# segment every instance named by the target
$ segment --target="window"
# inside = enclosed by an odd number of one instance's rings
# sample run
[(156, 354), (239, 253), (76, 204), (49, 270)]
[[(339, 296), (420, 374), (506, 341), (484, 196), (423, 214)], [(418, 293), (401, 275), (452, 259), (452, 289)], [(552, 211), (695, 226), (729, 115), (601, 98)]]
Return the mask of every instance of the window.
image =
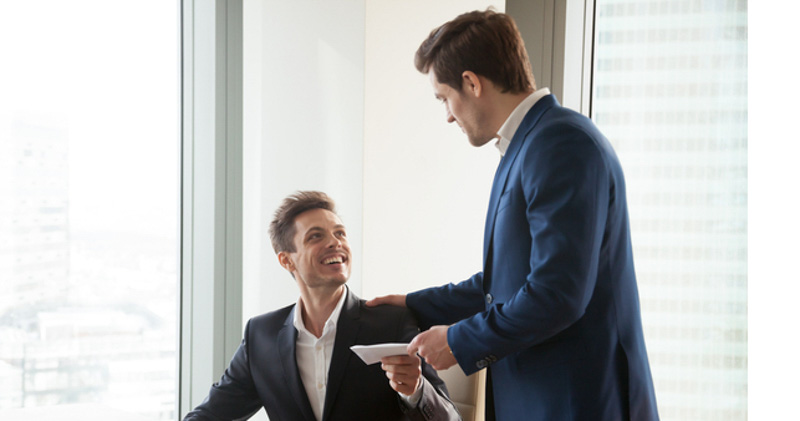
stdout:
[(0, 68), (0, 419), (96, 419), (132, 413), (154, 420), (176, 419), (178, 302), (179, 107), (178, 6), (174, 3), (153, 0), (135, 3), (77, 0), (4, 3), (0, 8), (0, 46), (6, 64)]
[(662, 420), (747, 420), (747, 113), (747, 10), (745, 1), (676, 0), (653, 2), (598, 0), (596, 4), (596, 31), (593, 118), (614, 145), (625, 170), (635, 256), (648, 349)]

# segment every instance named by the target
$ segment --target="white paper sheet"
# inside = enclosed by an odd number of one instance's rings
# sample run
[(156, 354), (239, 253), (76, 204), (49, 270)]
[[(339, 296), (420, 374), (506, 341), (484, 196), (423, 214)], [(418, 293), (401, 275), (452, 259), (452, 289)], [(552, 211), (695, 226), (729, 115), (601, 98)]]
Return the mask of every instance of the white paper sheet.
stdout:
[(386, 356), (403, 355), (407, 355), (407, 343), (383, 343), (385, 344), (367, 345), (355, 345), (349, 348), (355, 353), (368, 365), (380, 362), (381, 358)]

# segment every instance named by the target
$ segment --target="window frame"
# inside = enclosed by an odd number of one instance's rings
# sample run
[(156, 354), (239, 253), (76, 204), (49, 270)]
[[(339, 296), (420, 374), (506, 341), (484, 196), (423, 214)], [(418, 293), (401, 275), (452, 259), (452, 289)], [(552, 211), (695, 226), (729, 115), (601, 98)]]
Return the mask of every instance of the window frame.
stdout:
[(506, 0), (506, 12), (514, 18), (524, 40), (538, 88), (548, 87), (562, 105), (590, 116), (591, 112), (595, 5), (594, 0)]
[(242, 0), (204, 2), (192, 0), (181, 0), (181, 212), (180, 277), (181, 281), (180, 306), (178, 413), (180, 418), (202, 401), (207, 394), (210, 385), (219, 378), (239, 344), (242, 332), (242, 21)]
[[(241, 341), (242, 329), (242, 171), (243, 1), (239, 0), (203, 2), (192, 0), (181, 0), (181, 181), (180, 308), (178, 413), (181, 418), (203, 400), (211, 384), (218, 379)], [(594, 0), (507, 0), (506, 12), (515, 18), (527, 47), (538, 86), (549, 87), (563, 105), (590, 115)]]

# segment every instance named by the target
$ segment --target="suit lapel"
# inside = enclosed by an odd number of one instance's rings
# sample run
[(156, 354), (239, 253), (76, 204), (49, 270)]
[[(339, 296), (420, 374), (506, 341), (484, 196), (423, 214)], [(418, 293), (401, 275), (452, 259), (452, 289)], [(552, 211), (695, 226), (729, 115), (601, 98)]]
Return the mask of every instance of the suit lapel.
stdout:
[(535, 126), (546, 111), (558, 103), (552, 95), (546, 95), (537, 101), (524, 117), (513, 137), (505, 154), (499, 163), (492, 186), (484, 234), (484, 273), (489, 273), (489, 280), (491, 277), (490, 256), (492, 244), (492, 239), (498, 205), (506, 186), (510, 170), (520, 151), (527, 135)]
[(297, 364), (296, 355), (296, 342), (297, 332), (293, 325), (294, 313), (297, 309), (296, 305), (289, 314), (282, 328), (278, 333), (278, 348), (280, 356), (280, 361), (287, 387), (294, 398), (297, 405), (305, 420), (310, 421), (316, 421), (310, 405), (306, 391), (302, 382)]
[(346, 372), (351, 358), (353, 354), (349, 347), (356, 344), (356, 340), (359, 329), (358, 319), (360, 314), (359, 303), (358, 297), (347, 289), (347, 296), (344, 306), (337, 322), (335, 341), (330, 366), (322, 420), (326, 420), (329, 418), (332, 405), (335, 400)]

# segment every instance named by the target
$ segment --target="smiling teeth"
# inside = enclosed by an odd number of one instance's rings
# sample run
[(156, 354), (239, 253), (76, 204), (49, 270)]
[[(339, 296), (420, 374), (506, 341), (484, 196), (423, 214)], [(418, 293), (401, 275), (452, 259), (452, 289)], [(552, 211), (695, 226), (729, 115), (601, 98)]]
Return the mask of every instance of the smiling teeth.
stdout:
[(343, 259), (340, 257), (332, 257), (327, 259), (322, 263), (326, 264), (341, 263), (343, 262)]

